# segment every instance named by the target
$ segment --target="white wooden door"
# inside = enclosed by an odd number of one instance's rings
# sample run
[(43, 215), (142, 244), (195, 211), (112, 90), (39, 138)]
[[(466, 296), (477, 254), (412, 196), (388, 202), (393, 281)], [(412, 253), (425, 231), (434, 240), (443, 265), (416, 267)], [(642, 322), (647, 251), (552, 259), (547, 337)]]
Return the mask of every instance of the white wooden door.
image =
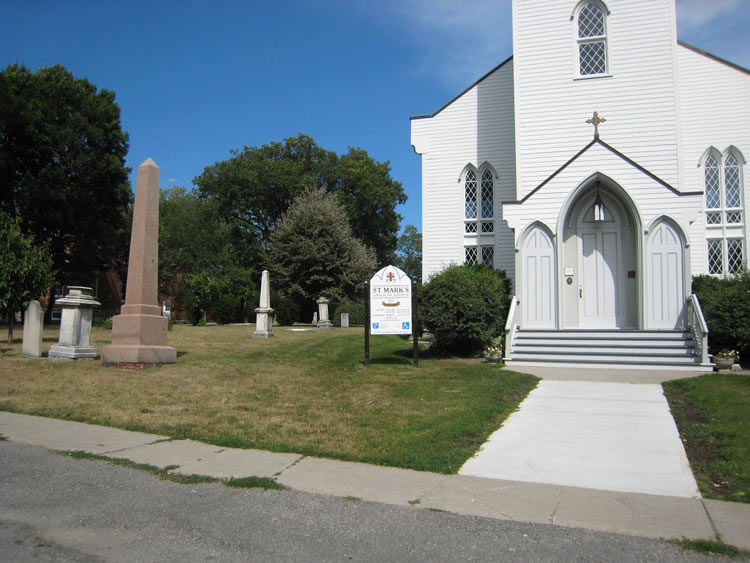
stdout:
[(524, 328), (555, 328), (554, 271), (554, 247), (551, 239), (542, 229), (536, 228), (526, 237), (523, 254), (523, 269), (522, 273), (523, 283), (522, 307)]
[(667, 223), (661, 223), (652, 230), (648, 237), (647, 258), (646, 300), (648, 328), (674, 329), (679, 327), (684, 303), (683, 270), (683, 251), (681, 239), (672, 226)]
[(615, 222), (602, 225), (586, 225), (579, 228), (578, 236), (580, 281), (579, 290), (579, 324), (581, 328), (617, 328), (618, 306), (618, 289), (620, 277), (620, 260), (619, 253), (620, 235)]

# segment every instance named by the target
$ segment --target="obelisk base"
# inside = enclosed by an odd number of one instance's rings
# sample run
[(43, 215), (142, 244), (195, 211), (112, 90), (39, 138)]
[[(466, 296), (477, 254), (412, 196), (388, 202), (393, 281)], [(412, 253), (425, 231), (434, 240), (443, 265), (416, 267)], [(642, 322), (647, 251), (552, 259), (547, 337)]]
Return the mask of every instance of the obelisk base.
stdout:
[(267, 307), (260, 307), (255, 309), (256, 315), (256, 329), (253, 335), (253, 339), (266, 339), (274, 337), (272, 325), (273, 323), (273, 319), (274, 309)]
[[(167, 345), (167, 338), (168, 320), (161, 315), (139, 314), (121, 314), (113, 318), (112, 339), (112, 344), (104, 347), (101, 354), (101, 362), (103, 366), (134, 365), (151, 365), (176, 363), (176, 349)], [(145, 309), (150, 306), (132, 306), (124, 305), (122, 311), (132, 308)], [(158, 312), (159, 307), (152, 307)]]

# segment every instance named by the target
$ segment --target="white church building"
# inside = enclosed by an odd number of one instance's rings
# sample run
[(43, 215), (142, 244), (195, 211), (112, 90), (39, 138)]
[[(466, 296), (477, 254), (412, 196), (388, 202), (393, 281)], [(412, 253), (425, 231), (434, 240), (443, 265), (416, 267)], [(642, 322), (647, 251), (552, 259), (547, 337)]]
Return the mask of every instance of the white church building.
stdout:
[(731, 275), (748, 267), (748, 211), (750, 189), (744, 175), (750, 148), (750, 71), (677, 40), (675, 0), (513, 0), (513, 55), (434, 113), (411, 117), (411, 143), (422, 160), (423, 276), (425, 280), (451, 263), (485, 263), (507, 272), (515, 291), (506, 328), (506, 359), (511, 364), (601, 365), (701, 369), (708, 367), (705, 321), (690, 287), (693, 275)]

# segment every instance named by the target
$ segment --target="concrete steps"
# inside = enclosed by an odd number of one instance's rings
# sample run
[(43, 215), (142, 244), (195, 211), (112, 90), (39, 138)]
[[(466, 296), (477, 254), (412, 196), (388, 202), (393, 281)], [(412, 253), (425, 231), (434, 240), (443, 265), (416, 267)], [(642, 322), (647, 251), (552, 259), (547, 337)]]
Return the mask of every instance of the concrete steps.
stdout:
[(696, 356), (695, 347), (691, 333), (682, 331), (590, 330), (517, 330), (510, 351), (505, 361), (509, 365), (543, 366), (553, 364), (562, 366), (603, 367), (618, 369), (674, 369), (694, 371), (711, 371), (712, 364), (702, 364)]

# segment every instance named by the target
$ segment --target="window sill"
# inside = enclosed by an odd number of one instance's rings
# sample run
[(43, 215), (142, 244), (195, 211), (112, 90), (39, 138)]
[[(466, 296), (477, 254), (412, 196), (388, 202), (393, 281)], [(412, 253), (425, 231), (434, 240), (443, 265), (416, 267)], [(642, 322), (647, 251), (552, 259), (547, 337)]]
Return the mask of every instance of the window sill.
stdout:
[(613, 78), (613, 74), (607, 73), (606, 74), (586, 75), (578, 75), (573, 78), (574, 81), (581, 81), (597, 79), (604, 78)]

